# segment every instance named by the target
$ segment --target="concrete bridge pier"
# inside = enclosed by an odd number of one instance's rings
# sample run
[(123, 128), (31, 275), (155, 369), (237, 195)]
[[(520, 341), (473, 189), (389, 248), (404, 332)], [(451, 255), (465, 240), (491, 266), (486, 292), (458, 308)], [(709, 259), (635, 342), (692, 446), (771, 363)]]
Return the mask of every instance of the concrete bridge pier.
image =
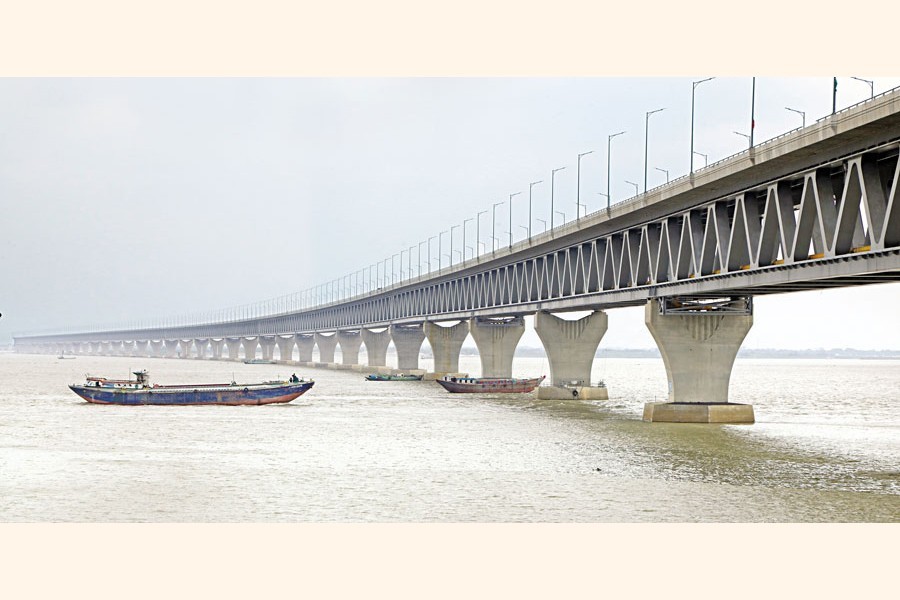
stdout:
[(244, 348), (245, 360), (252, 360), (256, 359), (256, 351), (259, 344), (259, 337), (254, 337), (252, 338), (242, 338), (242, 344)]
[(180, 353), (179, 358), (188, 359), (192, 357), (193, 351), (193, 339), (189, 339), (185, 340), (180, 340), (180, 347), (179, 349)]
[(535, 314), (535, 330), (541, 341), (549, 360), (550, 370), (550, 386), (538, 387), (538, 399), (566, 399), (576, 397), (582, 399), (609, 399), (606, 387), (591, 386), (591, 370), (596, 351), (608, 327), (608, 318), (606, 313), (598, 310), (589, 315), (577, 320), (566, 320), (545, 311), (540, 311)]
[(137, 340), (135, 343), (135, 350), (134, 355), (141, 357), (146, 357), (150, 355), (149, 342), (148, 340)]
[(359, 349), (362, 342), (362, 338), (359, 331), (338, 331), (335, 335), (342, 351), (342, 364), (347, 366), (359, 364)]
[(150, 354), (152, 357), (161, 358), (164, 354), (164, 342), (161, 340), (150, 340)]
[(241, 338), (226, 338), (225, 341), (227, 348), (228, 356), (228, 360), (234, 361), (238, 361), (240, 357), (239, 355), (241, 344)]
[(363, 328), (360, 333), (360, 337), (365, 344), (367, 352), (367, 365), (371, 367), (386, 367), (386, 352), (391, 340), (391, 334), (389, 329), (377, 332)]
[(205, 359), (207, 352), (207, 348), (209, 344), (209, 339), (195, 339), (194, 344), (196, 348), (196, 359)]
[(314, 335), (295, 334), (294, 338), (298, 349), (298, 362), (307, 364), (312, 362), (312, 355), (316, 340)]
[(279, 360), (282, 362), (289, 362), (293, 360), (293, 350), (295, 343), (294, 337), (292, 336), (286, 337), (276, 336), (275, 342), (279, 350)]
[(212, 360), (221, 360), (223, 348), (225, 344), (225, 339), (210, 339), (209, 341), (211, 348)]
[(338, 339), (336, 334), (327, 336), (319, 333), (315, 333), (315, 342), (319, 349), (319, 363), (324, 364), (334, 364), (334, 354)]
[(92, 355), (100, 355), (102, 348), (102, 344), (99, 342), (90, 342), (89, 344), (90, 348), (89, 353)]
[(276, 342), (276, 337), (264, 337), (260, 336), (259, 341), (260, 341), (262, 360), (273, 360), (274, 356), (274, 350)]
[(470, 320), (470, 330), (479, 351), (482, 370), (481, 377), (487, 377), (508, 378), (512, 376), (512, 363), (516, 346), (525, 330), (525, 326), (523, 316), (508, 318), (488, 318), (476, 317)]
[(164, 354), (166, 358), (175, 358), (177, 355), (178, 344), (178, 340), (164, 340)]
[(424, 332), (432, 349), (434, 360), (434, 373), (426, 376), (430, 378), (441, 378), (446, 375), (459, 373), (459, 359), (461, 347), (469, 332), (469, 324), (466, 320), (449, 327), (445, 327), (426, 321), (423, 325)]
[(390, 325), (390, 334), (396, 348), (398, 359), (398, 369), (405, 372), (419, 370), (418, 360), (421, 349), (421, 345), (425, 338), (424, 328), (420, 325)]
[(656, 341), (665, 364), (668, 381), (668, 402), (646, 403), (642, 420), (654, 422), (727, 423), (754, 423), (753, 405), (728, 403), (728, 389), (731, 371), (738, 351), (753, 322), (752, 310), (748, 309), (744, 314), (709, 310), (692, 312), (662, 311), (661, 304), (667, 300), (652, 299), (645, 307), (645, 323)]

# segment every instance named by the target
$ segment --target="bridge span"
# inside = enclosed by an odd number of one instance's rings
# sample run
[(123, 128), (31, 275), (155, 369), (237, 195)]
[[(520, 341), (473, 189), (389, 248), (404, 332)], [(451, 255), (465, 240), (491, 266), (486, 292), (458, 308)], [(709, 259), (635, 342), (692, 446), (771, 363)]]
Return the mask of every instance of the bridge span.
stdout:
[[(645, 305), (645, 321), (660, 349), (669, 379), (668, 402), (647, 404), (644, 419), (655, 421), (753, 422), (752, 406), (728, 402), (728, 382), (735, 357), (753, 321), (752, 296), (900, 281), (900, 91), (891, 91), (709, 166), (619, 204), (522, 241), (438, 271), (360, 293), (332, 293), (327, 299), (303, 297), (270, 314), (169, 326), (16, 336), (15, 349), (21, 352), (61, 352), (231, 359), (254, 358), (292, 360), (296, 348), (300, 364), (311, 363), (314, 345), (319, 348), (319, 363), (332, 364), (339, 343), (345, 369), (357, 365), (361, 345), (365, 343), (369, 369), (385, 368), (388, 343), (395, 342), (399, 370), (417, 370), (420, 347), (427, 336), (435, 357), (435, 376), (458, 371), (459, 352), (465, 337), (471, 333), (480, 352), (483, 376), (510, 377), (514, 350), (524, 330), (524, 315), (535, 314), (535, 327), (551, 363), (551, 386), (539, 389), (542, 396), (605, 397), (606, 390), (590, 386), (591, 363), (607, 327), (606, 309)], [(589, 310), (589, 315), (573, 322), (553, 314)]]

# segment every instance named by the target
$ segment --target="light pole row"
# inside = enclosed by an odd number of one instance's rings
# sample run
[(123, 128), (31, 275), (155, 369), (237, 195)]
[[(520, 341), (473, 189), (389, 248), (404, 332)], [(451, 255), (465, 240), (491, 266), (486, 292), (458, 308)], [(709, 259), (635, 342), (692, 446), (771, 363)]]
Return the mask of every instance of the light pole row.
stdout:
[[(472, 250), (472, 258), (480, 255), (482, 247), (487, 248), (480, 235), (480, 216), (490, 211), (477, 211), (476, 217), (463, 220), (461, 224), (451, 226), (449, 231), (444, 231), (418, 244), (418, 275), (422, 277), (422, 244), (428, 244), (427, 257), (428, 273), (432, 272), (431, 240), (438, 239), (438, 273), (443, 269), (442, 235), (449, 234), (450, 248), (447, 261), (452, 268), (454, 253), (458, 253), (463, 261), (467, 260), (466, 224), (476, 220), (476, 242)], [(370, 290), (378, 283), (394, 284), (396, 272), (395, 259), (400, 258), (400, 282), (404, 277), (404, 272), (413, 277), (412, 252), (414, 245), (381, 262), (371, 265), (368, 269)], [(329, 301), (347, 290), (366, 288), (366, 281), (360, 282), (360, 274), (366, 275), (366, 268), (354, 273), (348, 284), (342, 278), (313, 288), (310, 299)], [(709, 77), (692, 82), (691, 106), (690, 175), (694, 173), (694, 154), (704, 158), (704, 167), (708, 166), (708, 155), (694, 151), (696, 90), (701, 84), (716, 79)], [(645, 135), (643, 192), (647, 192), (649, 163), (649, 124), (650, 116), (667, 109), (664, 107), (645, 112)], [(555, 208), (555, 175), (568, 167), (564, 166), (551, 170), (550, 218), (549, 229), (555, 229), (555, 215), (560, 215), (565, 225), (566, 213)], [(595, 151), (591, 150), (576, 154), (576, 221), (580, 221), (583, 209), (588, 206), (580, 201), (581, 159)], [(624, 130), (608, 136), (607, 149), (607, 191), (597, 193), (606, 197), (608, 215), (611, 209), (611, 143), (614, 138), (626, 134)], [(755, 128), (755, 96), (756, 80), (752, 77), (752, 90), (750, 135), (735, 130), (734, 133), (747, 139), (749, 148), (753, 148)], [(533, 234), (533, 187), (544, 182), (539, 180), (529, 183), (528, 194), (529, 205), (527, 226), (520, 225), (530, 239)], [(500, 239), (496, 234), (496, 210), (503, 202), (492, 204), (491, 253), (499, 249)], [(509, 230), (507, 230), (509, 247), (513, 244), (514, 231), (512, 215), (513, 198), (524, 192), (516, 192), (508, 195)], [(454, 250), (454, 230), (462, 226), (462, 251)], [(850, 78), (868, 84), (870, 91), (870, 99), (874, 97), (874, 82), (859, 77)], [(801, 116), (802, 127), (806, 127), (806, 112), (794, 108), (784, 108)], [(666, 175), (666, 183), (670, 182), (670, 171), (659, 167), (653, 167)], [(640, 194), (640, 187), (637, 183), (625, 180), (627, 184), (634, 186), (636, 195)], [(403, 269), (403, 252), (407, 253), (407, 270)], [(547, 220), (537, 218), (544, 226), (544, 231), (548, 230)], [(837, 78), (834, 79), (835, 107), (836, 103)], [(387, 272), (388, 260), (392, 268), (389, 279)], [(378, 266), (383, 266), (380, 278)], [(304, 295), (298, 296), (303, 301)]]

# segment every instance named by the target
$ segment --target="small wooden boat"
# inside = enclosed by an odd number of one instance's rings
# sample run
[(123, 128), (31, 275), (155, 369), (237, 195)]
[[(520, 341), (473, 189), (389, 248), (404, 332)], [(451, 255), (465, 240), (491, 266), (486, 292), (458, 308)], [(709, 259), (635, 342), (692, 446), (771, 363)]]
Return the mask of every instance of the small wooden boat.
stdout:
[(147, 370), (133, 372), (137, 379), (129, 380), (117, 380), (98, 377), (87, 376), (85, 384), (74, 384), (69, 386), (71, 390), (89, 403), (125, 405), (257, 405), (290, 402), (313, 387), (314, 382), (310, 380), (300, 380), (293, 376), (290, 381), (271, 381), (249, 384), (214, 384), (150, 385)]
[(401, 374), (391, 375), (373, 374), (367, 375), (365, 379), (369, 381), (421, 381), (424, 375), (405, 374), (399, 373)]
[(435, 381), (451, 393), (525, 393), (533, 391), (545, 378), (545, 376), (527, 379), (501, 378), (476, 378), (447, 376)]

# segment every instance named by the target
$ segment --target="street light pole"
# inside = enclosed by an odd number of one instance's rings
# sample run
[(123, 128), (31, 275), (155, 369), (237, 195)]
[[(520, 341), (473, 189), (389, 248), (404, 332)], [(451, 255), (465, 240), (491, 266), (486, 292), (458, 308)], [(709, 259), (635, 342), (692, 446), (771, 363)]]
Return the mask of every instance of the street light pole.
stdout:
[(418, 265), (417, 269), (418, 277), (421, 277), (421, 245), (425, 243), (424, 240), (423, 242), (419, 242), (418, 247)]
[(480, 215), (488, 212), (486, 209), (485, 211), (481, 211), (477, 213), (476, 218), (476, 244), (475, 249), (477, 254), (480, 256), (480, 252), (477, 252), (479, 247), (480, 241)]
[(694, 123), (695, 91), (697, 87), (702, 83), (714, 79), (714, 77), (708, 78), (693, 82), (692, 87), (691, 121), (691, 156), (690, 173), (693, 173), (694, 139)]
[(639, 188), (637, 183), (629, 181), (626, 180), (626, 183), (635, 186), (635, 196), (637, 196), (639, 192)]
[(625, 133), (625, 131), (622, 131), (608, 136), (607, 171), (607, 213), (610, 213), (611, 196), (610, 195), (610, 176), (611, 154), (611, 140), (616, 137)]
[(554, 227), (554, 216), (555, 212), (559, 212), (554, 210), (554, 193), (555, 173), (559, 171), (563, 170), (567, 167), (563, 166), (565, 167), (558, 168), (551, 171), (551, 211), (550, 228), (553, 229)]
[(580, 219), (581, 214), (580, 210), (580, 206), (582, 206), (580, 202), (580, 162), (582, 157), (592, 153), (594, 151), (588, 151), (588, 152), (577, 154), (577, 178), (576, 201), (576, 221)]
[(517, 195), (521, 194), (521, 192), (517, 192), (509, 195), (509, 246), (511, 249), (513, 236), (512, 231), (513, 227), (512, 226), (512, 198)]
[(700, 153), (695, 151), (694, 154), (704, 157), (704, 161), (705, 161), (704, 167), (708, 166), (708, 155), (706, 154)]
[(732, 133), (734, 133), (743, 137), (747, 138), (750, 145), (749, 147), (752, 147), (752, 136), (750, 135), (744, 134), (740, 132), (735, 131)]
[(495, 243), (497, 239), (495, 235), (496, 231), (496, 207), (502, 205), (502, 202), (493, 204), (492, 215), (492, 253), (494, 253), (496, 249), (495, 247)]
[(786, 110), (794, 112), (800, 114), (802, 118), (802, 127), (805, 127), (805, 113), (806, 112), (795, 109), (787, 107), (785, 107)]
[(532, 228), (531, 230), (532, 222), (532, 192), (533, 186), (537, 184), (542, 183), (542, 180), (540, 181), (533, 182), (529, 184), (529, 208), (528, 233), (528, 237), (531, 238), (532, 234)]
[(415, 247), (409, 247), (408, 252), (408, 277), (411, 281), (413, 274), (411, 262), (412, 250)]
[(450, 258), (449, 263), (451, 268), (453, 264), (452, 262), (453, 248), (453, 229), (461, 227), (458, 225), (452, 225), (450, 231)]
[(435, 239), (436, 236), (432, 236), (428, 238), (428, 272), (429, 275), (432, 271), (432, 263), (431, 254), (430, 249), (431, 251), (430, 241), (434, 239)]
[(465, 228), (466, 223), (471, 221), (474, 219), (464, 219), (462, 226), (462, 231), (463, 235), (462, 239), (463, 251), (463, 263), (466, 259), (465, 250), (466, 252), (466, 245), (465, 241), (466, 237), (466, 226)]
[(669, 171), (661, 168), (656, 167), (655, 169), (665, 173), (666, 177), (666, 182), (668, 185), (669, 181)]
[(753, 139), (755, 127), (755, 76), (752, 79), (752, 88), (751, 111), (751, 124), (750, 145), (751, 150), (753, 146)]
[(644, 168), (644, 191), (646, 194), (647, 188), (647, 181), (648, 159), (648, 136), (649, 120), (649, 116), (660, 111), (665, 110), (665, 108), (661, 108), (650, 111), (646, 113), (645, 122), (645, 163)]
[(874, 82), (872, 81), (857, 77), (851, 77), (851, 79), (857, 80), (865, 83), (869, 85), (870, 89), (870, 99), (874, 98)]

